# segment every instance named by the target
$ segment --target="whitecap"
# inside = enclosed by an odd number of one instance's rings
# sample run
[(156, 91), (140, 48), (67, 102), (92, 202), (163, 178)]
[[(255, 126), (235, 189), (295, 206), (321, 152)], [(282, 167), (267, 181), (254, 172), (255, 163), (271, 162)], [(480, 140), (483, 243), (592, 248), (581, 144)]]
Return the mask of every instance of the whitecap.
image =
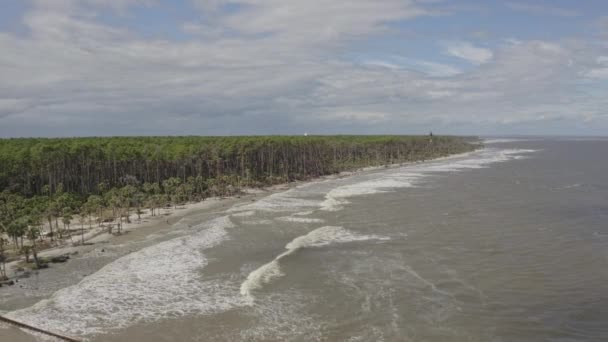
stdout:
[(279, 217), (275, 219), (281, 221), (285, 222), (302, 223), (323, 223), (324, 221), (323, 219), (317, 218), (312, 218), (292, 216), (286, 216), (284, 217)]
[(376, 179), (366, 180), (351, 184), (342, 185), (331, 190), (325, 195), (325, 199), (320, 204), (321, 210), (328, 211), (337, 211), (342, 209), (345, 205), (349, 203), (348, 198), (356, 196), (383, 193), (393, 191), (398, 188), (416, 187), (420, 180), (434, 173), (455, 172), (471, 169), (479, 169), (488, 167), (492, 163), (504, 162), (510, 160), (527, 158), (525, 155), (539, 151), (530, 149), (505, 149), (485, 148), (457, 158), (449, 158), (406, 166), (394, 169), (384, 173), (380, 172), (366, 176), (367, 178), (372, 177), (377, 177)]
[(244, 217), (253, 216), (255, 213), (255, 211), (251, 210), (247, 211), (238, 212), (231, 214), (231, 216), (238, 217)]
[(235, 206), (229, 209), (228, 212), (232, 214), (245, 211), (258, 211), (275, 212), (299, 210), (300, 208), (315, 207), (319, 206), (317, 201), (299, 198), (294, 193), (294, 188), (286, 191), (272, 194), (251, 203)]
[(355, 196), (374, 194), (386, 192), (392, 189), (397, 188), (412, 187), (412, 177), (406, 178), (404, 174), (399, 176), (386, 176), (380, 179), (374, 180), (370, 180), (338, 187), (329, 191), (325, 196), (325, 200), (320, 204), (321, 210), (330, 211), (336, 211), (341, 209), (344, 205), (349, 203), (347, 198)]
[(262, 219), (260, 220), (247, 220), (240, 223), (240, 224), (249, 225), (269, 225), (273, 223), (273, 221), (268, 219)]
[(513, 138), (496, 138), (492, 139), (483, 139), (483, 144), (493, 144), (504, 143), (519, 142), (523, 142), (528, 141), (531, 139)]
[(241, 285), (240, 289), (240, 293), (245, 297), (252, 301), (254, 300), (253, 291), (258, 290), (275, 279), (284, 276), (280, 266), (281, 259), (290, 255), (303, 248), (321, 247), (336, 243), (344, 243), (357, 241), (374, 240), (388, 240), (391, 238), (375, 235), (367, 235), (357, 234), (338, 226), (326, 226), (316, 229), (305, 235), (299, 236), (294, 239), (285, 246), (286, 250), (270, 262), (251, 272), (246, 279)]

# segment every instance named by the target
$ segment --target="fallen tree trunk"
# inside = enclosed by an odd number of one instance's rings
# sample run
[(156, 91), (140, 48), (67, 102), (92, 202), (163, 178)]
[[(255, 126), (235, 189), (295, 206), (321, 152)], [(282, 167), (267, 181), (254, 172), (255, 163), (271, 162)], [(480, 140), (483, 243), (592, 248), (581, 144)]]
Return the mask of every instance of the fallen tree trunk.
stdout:
[(79, 342), (79, 341), (73, 338), (65, 336), (38, 328), (17, 321), (1, 316), (0, 317), (0, 321), (8, 323), (8, 324), (16, 326), (24, 329), (29, 330), (40, 333), (45, 335), (54, 337), (65, 341), (74, 342)]

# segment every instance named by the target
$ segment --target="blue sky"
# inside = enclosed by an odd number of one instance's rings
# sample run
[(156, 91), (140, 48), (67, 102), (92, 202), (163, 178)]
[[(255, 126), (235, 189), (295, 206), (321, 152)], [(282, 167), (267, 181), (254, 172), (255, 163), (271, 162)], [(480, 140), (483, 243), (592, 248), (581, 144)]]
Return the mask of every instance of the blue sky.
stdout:
[(0, 136), (161, 135), (190, 134), (200, 135), (249, 134), (355, 133), (360, 134), (393, 133), (399, 134), (435, 132), (454, 134), (538, 134), (605, 135), (608, 130), (608, 3), (599, 0), (507, 1), (395, 0), (305, 1), (273, 0), (112, 0), (3, 0), (0, 12)]

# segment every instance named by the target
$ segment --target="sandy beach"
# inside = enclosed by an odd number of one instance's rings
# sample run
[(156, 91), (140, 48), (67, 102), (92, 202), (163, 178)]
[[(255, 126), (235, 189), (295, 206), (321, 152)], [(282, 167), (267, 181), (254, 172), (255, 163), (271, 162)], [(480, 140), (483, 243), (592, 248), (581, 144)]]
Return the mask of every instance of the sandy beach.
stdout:
[[(220, 198), (209, 198), (201, 202), (183, 204), (176, 208), (170, 207), (159, 209), (157, 215), (151, 216), (148, 210), (144, 210), (140, 220), (135, 213), (130, 216), (131, 223), (123, 223), (122, 234), (118, 235), (108, 233), (106, 226), (99, 227), (95, 226), (91, 229), (87, 229), (84, 235), (85, 244), (68, 244), (40, 251), (39, 256), (49, 258), (62, 255), (69, 255), (77, 258), (81, 255), (97, 250), (102, 246), (102, 250), (131, 241), (144, 239), (153, 234), (162, 234), (170, 230), (172, 226), (183, 218), (195, 214), (212, 213), (226, 208), (237, 203), (255, 201), (256, 197), (290, 188), (290, 184), (284, 184), (262, 189), (245, 189), (241, 195), (236, 197)], [(5, 323), (0, 323), (0, 341), (36, 341), (35, 335), (32, 335)], [(22, 259), (6, 263), (7, 276), (17, 282), (14, 286), (19, 286), (19, 276), (24, 273), (17, 270), (18, 264)], [(59, 265), (51, 264), (50, 268), (31, 272), (42, 281), (56, 272)], [(73, 241), (80, 241), (80, 236), (75, 236)], [(6, 313), (6, 308), (2, 308), (0, 314)], [(90, 269), (88, 273), (94, 273), (96, 269)], [(11, 289), (6, 287), (0, 291)], [(72, 262), (68, 259), (67, 263)]]
[[(108, 233), (107, 223), (101, 226), (94, 225), (90, 230), (85, 224), (84, 244), (80, 244), (81, 238), (79, 234), (74, 236), (74, 243), (68, 243), (43, 250), (38, 253), (39, 257), (50, 258), (63, 255), (69, 255), (74, 258), (97, 251), (102, 247), (101, 251), (136, 240), (142, 240), (154, 235), (160, 235), (168, 233), (174, 224), (191, 215), (212, 214), (218, 211), (222, 211), (236, 204), (252, 202), (271, 194), (283, 191), (307, 182), (347, 176), (359, 172), (368, 171), (373, 168), (367, 168), (356, 171), (324, 176), (309, 180), (280, 184), (264, 188), (245, 188), (240, 195), (222, 198), (212, 197), (200, 202), (188, 203), (175, 207), (158, 208), (155, 216), (151, 216), (148, 209), (142, 210), (139, 220), (135, 212), (129, 216), (130, 223), (122, 223), (122, 233), (118, 235)], [(0, 341), (38, 341), (37, 337), (52, 341), (57, 339), (36, 333), (31, 333), (5, 323), (0, 322)], [(7, 276), (17, 283), (12, 286), (6, 287), (0, 291), (19, 286), (19, 279), (24, 273), (17, 265), (25, 259), (23, 258), (6, 263)], [(25, 271), (29, 274), (35, 274), (39, 281), (43, 282), (51, 276), (56, 276), (57, 268), (62, 264), (51, 264), (48, 269), (33, 271)], [(0, 308), (0, 315), (10, 311), (15, 308)], [(25, 300), (19, 307), (36, 303)], [(94, 273), (97, 269), (90, 269), (87, 273)], [(66, 264), (72, 261), (68, 260)]]
[[(137, 220), (137, 215), (130, 215), (131, 223), (124, 223), (122, 235), (113, 235), (108, 233), (106, 227), (95, 227), (86, 231), (84, 238), (86, 243), (82, 245), (68, 245), (51, 248), (40, 252), (39, 256), (49, 258), (62, 255), (80, 255), (91, 251), (101, 246), (109, 246), (127, 241), (168, 229), (182, 218), (190, 214), (214, 210), (222, 206), (229, 201), (241, 200), (246, 201), (255, 196), (254, 192), (259, 192), (251, 190), (252, 194), (246, 194), (239, 199), (235, 198), (227, 199), (211, 198), (201, 202), (185, 204), (177, 207), (159, 209), (160, 214), (152, 217), (147, 210), (141, 216), (141, 220)], [(36, 336), (4, 323), (0, 323), (0, 340), (17, 342), (36, 341)], [(7, 274), (11, 279), (23, 272), (16, 272), (17, 264), (22, 260), (18, 260), (7, 263)], [(52, 264), (49, 269), (35, 271), (41, 279), (55, 271)], [(77, 236), (78, 242), (81, 236)]]

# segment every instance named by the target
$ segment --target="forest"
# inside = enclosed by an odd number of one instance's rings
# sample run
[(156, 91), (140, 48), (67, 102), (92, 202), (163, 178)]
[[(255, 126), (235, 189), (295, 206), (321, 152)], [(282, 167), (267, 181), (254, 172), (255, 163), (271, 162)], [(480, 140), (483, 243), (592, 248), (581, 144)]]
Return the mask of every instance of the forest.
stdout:
[(4, 263), (8, 246), (25, 255), (28, 260), (31, 252), (36, 267), (41, 267), (36, 251), (72, 237), (71, 223), (77, 217), (81, 225), (115, 221), (118, 234), (124, 218), (133, 212), (141, 214), (145, 208), (153, 215), (158, 208), (193, 201), (200, 201), (211, 196), (227, 196), (235, 194), (245, 187), (260, 187), (321, 176), (364, 167), (423, 160), (470, 151), (476, 148), (474, 138), (442, 136), (301, 136), (181, 137), (120, 137), (0, 139), (0, 261), (0, 278), (5, 276)]

